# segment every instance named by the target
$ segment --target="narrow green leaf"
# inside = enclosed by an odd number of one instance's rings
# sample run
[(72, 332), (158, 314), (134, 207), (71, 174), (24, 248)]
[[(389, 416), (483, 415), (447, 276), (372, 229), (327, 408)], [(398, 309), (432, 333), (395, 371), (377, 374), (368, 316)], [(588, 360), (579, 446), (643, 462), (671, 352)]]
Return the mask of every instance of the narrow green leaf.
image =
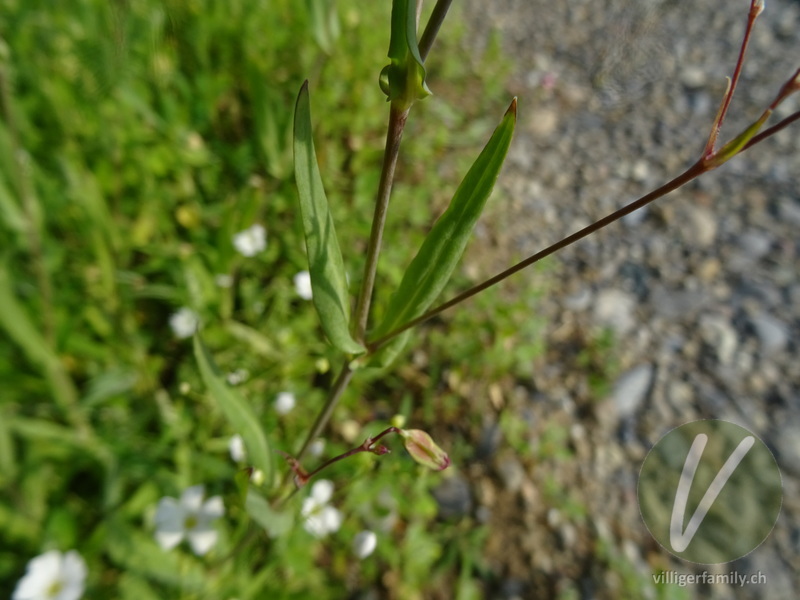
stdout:
[(211, 396), (222, 411), (236, 433), (242, 436), (247, 450), (248, 460), (257, 468), (263, 471), (266, 482), (272, 482), (272, 456), (267, 439), (255, 413), (252, 408), (235, 389), (229, 387), (218, 373), (211, 356), (198, 334), (194, 334), (194, 352), (203, 381), (207, 387)]
[(732, 140), (719, 149), (710, 160), (715, 168), (723, 164), (742, 151), (745, 145), (756, 135), (767, 120), (772, 111), (765, 111), (763, 115), (755, 122), (749, 126)]
[(346, 353), (359, 354), (366, 350), (352, 338), (349, 331), (349, 300), (343, 259), (320, 175), (313, 142), (308, 87), (307, 80), (301, 88), (296, 104), (294, 124), (294, 151), (295, 173), (305, 236), (313, 296), (313, 302), (319, 315), (323, 330), (333, 345)]
[(271, 538), (279, 537), (291, 530), (294, 520), (293, 514), (289, 511), (281, 512), (272, 509), (266, 499), (257, 493), (250, 489), (247, 494), (245, 505), (248, 514), (266, 530)]
[(391, 32), (388, 56), (391, 62), (382, 71), (380, 80), (381, 86), (389, 101), (396, 103), (401, 110), (409, 107), (415, 100), (423, 98), (431, 94), (425, 80), (426, 71), (418, 48), (416, 22), (416, 2), (412, 0), (393, 0), (391, 23)]
[[(448, 208), (436, 222), (406, 271), (399, 287), (390, 300), (384, 319), (374, 333), (373, 338), (378, 339), (424, 313), (441, 292), (461, 257), (474, 227), (492, 191), (508, 151), (516, 123), (516, 99), (514, 99), (486, 146), (471, 167), (456, 191)], [(379, 354), (379, 362), (385, 366), (391, 362), (408, 339), (407, 332), (386, 346)]]

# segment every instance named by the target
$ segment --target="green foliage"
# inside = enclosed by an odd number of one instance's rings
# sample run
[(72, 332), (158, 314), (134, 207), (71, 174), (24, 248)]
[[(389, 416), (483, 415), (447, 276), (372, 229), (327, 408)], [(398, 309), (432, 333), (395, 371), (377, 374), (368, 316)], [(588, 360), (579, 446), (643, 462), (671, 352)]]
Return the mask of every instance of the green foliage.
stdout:
[(380, 85), (387, 98), (399, 110), (407, 110), (415, 100), (426, 97), (431, 93), (425, 80), (426, 72), (418, 47), (416, 22), (417, 12), (417, 3), (412, 0), (392, 0), (391, 33), (388, 55), (391, 61), (382, 71), (380, 77)]
[(296, 105), (294, 123), (294, 154), (295, 174), (305, 237), (314, 302), (324, 331), (333, 345), (345, 353), (358, 354), (364, 352), (364, 348), (351, 337), (349, 330), (349, 313), (350, 303), (342, 255), (320, 175), (313, 143), (308, 85), (307, 80), (301, 88)]
[[(509, 147), (516, 122), (516, 100), (514, 100), (490, 139), (459, 185), (448, 208), (436, 222), (404, 274), (399, 287), (393, 295), (382, 321), (373, 334), (375, 339), (379, 339), (402, 325), (423, 314), (442, 291), (461, 257), (477, 221), (493, 189)], [(383, 367), (392, 362), (407, 341), (409, 334), (403, 334), (395, 341), (391, 342), (378, 358)]]
[[(376, 82), (389, 42), (389, 3), (337, 4), (326, 0), (216, 3), (210, 0), (118, 3), (78, 0), (67, 3), (13, 0), (3, 4), (0, 35), (9, 52), (0, 56), (0, 78), (6, 86), (0, 130), (0, 376), (0, 589), (13, 590), (29, 559), (48, 549), (77, 549), (88, 563), (87, 598), (339, 598), (380, 585), (384, 575), (418, 594), (430, 589), (435, 576), (457, 565), (470, 546), (446, 564), (441, 552), (453, 530), (433, 525), (436, 507), (428, 491), (438, 480), (423, 476), (398, 442), (391, 457), (366, 456), (325, 472), (337, 487), (333, 502), (345, 517), (340, 532), (318, 541), (302, 527), (303, 489), (280, 508), (265, 506), (270, 490), (252, 483), (245, 497), (235, 485), (239, 467), (228, 458), (227, 442), (235, 432), (246, 437), (250, 464), (275, 462), (278, 476), (288, 471), (253, 431), (266, 430), (272, 449), (295, 452), (324, 398), (336, 352), (327, 344), (313, 307), (295, 294), (291, 277), (308, 266), (292, 173), (292, 121), (295, 92), (306, 77), (314, 88), (316, 154), (353, 286), (359, 281), (381, 161), (386, 103)], [(444, 134), (411, 122), (407, 140), (415, 161), (401, 159), (392, 224), (404, 242), (386, 245), (379, 279), (383, 291), (399, 283), (409, 247), (418, 247), (429, 224), (429, 207), (446, 198), (417, 199), (420, 180), (433, 190), (453, 188), (432, 166), (447, 157), (459, 170), (491, 125), (473, 118), (503, 95), (499, 86), (465, 108), (445, 100), (481, 88), (469, 64), (446, 58), (448, 39), (442, 38), (426, 67), (447, 77), (439, 109), (420, 106), (419, 121), (442, 116), (465, 135), (456, 144)], [(195, 557), (184, 544), (167, 553), (153, 539), (153, 517), (158, 500), (198, 483), (224, 498), (227, 516), (218, 523), (219, 542), (207, 556)], [(200, 317), (203, 338), (218, 365), (171, 332), (170, 319), (179, 307), (189, 307)], [(231, 236), (257, 222), (265, 225), (268, 237), (267, 250), (249, 259), (236, 253)], [(349, 540), (366, 527), (379, 534), (378, 550), (367, 562), (353, 560)], [(348, 418), (360, 423), (376, 419), (361, 390), (350, 390), (344, 400)], [(282, 390), (294, 391), (299, 405), (288, 415), (277, 415), (271, 400)], [(351, 448), (335, 430), (327, 439), (326, 458)], [(407, 548), (406, 531), (412, 531), (418, 554)], [(377, 304), (385, 305), (388, 292), (377, 291)], [(322, 457), (302, 461), (310, 470)]]
[(207, 349), (198, 334), (194, 334), (194, 354), (198, 364), (201, 377), (210, 394), (231, 425), (243, 438), (249, 460), (256, 468), (261, 469), (267, 482), (272, 482), (272, 456), (267, 437), (258, 422), (257, 416), (250, 405), (234, 389), (229, 388), (218, 372)]

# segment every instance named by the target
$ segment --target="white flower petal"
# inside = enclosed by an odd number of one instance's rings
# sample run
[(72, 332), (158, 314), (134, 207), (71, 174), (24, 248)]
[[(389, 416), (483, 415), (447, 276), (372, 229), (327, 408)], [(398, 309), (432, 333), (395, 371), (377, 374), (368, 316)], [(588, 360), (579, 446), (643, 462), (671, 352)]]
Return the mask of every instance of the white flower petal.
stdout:
[(243, 462), (246, 458), (246, 453), (243, 439), (238, 433), (230, 438), (228, 446), (231, 458), (235, 462)]
[(319, 515), (312, 515), (307, 518), (304, 523), (304, 529), (313, 536), (317, 538), (325, 537), (326, 533), (323, 522)]
[(301, 509), (301, 513), (303, 517), (308, 517), (314, 513), (320, 506), (315, 499), (311, 497), (306, 497), (303, 501)]
[(233, 240), (233, 244), (236, 250), (245, 257), (250, 257), (254, 256), (266, 248), (266, 232), (263, 226), (259, 224), (254, 224), (249, 228), (234, 235)]
[(373, 553), (377, 545), (377, 537), (373, 531), (367, 530), (360, 532), (354, 536), (352, 545), (354, 554), (360, 559), (364, 559)]
[(197, 528), (188, 534), (188, 540), (193, 552), (197, 555), (205, 555), (215, 544), (218, 537), (218, 533), (216, 530), (209, 528)]
[(158, 530), (155, 534), (156, 541), (163, 550), (170, 550), (178, 545), (183, 539), (185, 534), (184, 530), (176, 531), (166, 531)]
[(202, 520), (213, 520), (219, 518), (224, 515), (224, 504), (221, 496), (215, 496), (210, 498), (205, 502), (200, 511), (199, 516)]
[(60, 572), (60, 552), (54, 550), (47, 552), (32, 559), (27, 563), (26, 574), (18, 583), (12, 596), (12, 600), (27, 600), (42, 597), (47, 588), (58, 579)]
[(72, 550), (65, 554), (62, 566), (63, 571), (62, 573), (65, 586), (62, 592), (63, 600), (79, 598), (83, 591), (83, 587), (87, 574), (87, 568), (85, 562), (77, 551)]
[[(18, 583), (12, 596), (12, 600), (78, 600), (84, 591), (84, 583), (87, 572), (85, 563), (76, 551), (70, 551), (64, 557), (59, 551), (50, 551), (33, 559), (28, 563), (26, 575)], [(57, 587), (57, 595), (52, 595)]]
[(329, 506), (324, 506), (321, 511), (320, 515), (326, 534), (338, 531), (343, 520), (342, 514), (336, 508)]
[(301, 271), (294, 276), (293, 280), (296, 292), (302, 298), (306, 300), (311, 300), (313, 297), (313, 293), (310, 274), (308, 271)]
[(199, 512), (202, 506), (204, 491), (204, 485), (200, 484), (200, 485), (191, 486), (184, 491), (181, 496), (180, 502), (184, 509), (194, 512)]
[(290, 392), (282, 392), (277, 395), (274, 405), (276, 412), (281, 415), (285, 415), (293, 409), (296, 403), (296, 400), (294, 394)]
[(156, 528), (160, 530), (169, 532), (182, 531), (186, 512), (183, 506), (176, 499), (169, 497), (160, 498), (155, 517)]
[(318, 457), (323, 453), (325, 446), (325, 440), (321, 438), (316, 439), (310, 444), (308, 452), (311, 456)]
[(186, 307), (182, 307), (170, 317), (169, 323), (174, 335), (181, 340), (193, 336), (199, 324), (199, 316), (191, 309)]
[(326, 504), (331, 498), (333, 493), (334, 487), (333, 483), (329, 480), (322, 479), (316, 482), (312, 485), (311, 492), (311, 496), (319, 505)]

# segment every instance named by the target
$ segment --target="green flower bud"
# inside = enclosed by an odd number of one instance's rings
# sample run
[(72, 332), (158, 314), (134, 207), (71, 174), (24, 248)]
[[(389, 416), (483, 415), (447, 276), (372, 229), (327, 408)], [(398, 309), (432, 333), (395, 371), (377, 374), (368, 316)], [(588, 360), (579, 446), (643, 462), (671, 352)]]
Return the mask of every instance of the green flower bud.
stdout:
[(440, 471), (446, 469), (450, 464), (450, 459), (446, 452), (439, 447), (426, 432), (417, 429), (407, 430), (400, 429), (400, 435), (405, 439), (404, 443), (405, 447), (414, 460), (419, 463), (434, 470)]

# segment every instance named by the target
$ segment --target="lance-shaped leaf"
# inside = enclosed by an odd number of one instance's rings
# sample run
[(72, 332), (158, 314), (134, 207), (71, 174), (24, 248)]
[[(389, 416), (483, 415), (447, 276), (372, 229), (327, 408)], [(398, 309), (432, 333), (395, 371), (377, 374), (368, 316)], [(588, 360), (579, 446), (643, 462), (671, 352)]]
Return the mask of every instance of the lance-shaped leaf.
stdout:
[(272, 482), (272, 457), (267, 439), (256, 415), (252, 408), (235, 389), (229, 387), (219, 374), (207, 349), (200, 338), (199, 334), (195, 334), (193, 342), (195, 357), (198, 364), (201, 376), (212, 398), (225, 416), (234, 431), (241, 435), (246, 446), (248, 459), (253, 465), (264, 473), (266, 482)]
[(391, 61), (381, 72), (380, 85), (388, 100), (394, 103), (401, 110), (408, 108), (415, 100), (423, 98), (431, 94), (425, 81), (426, 73), (419, 51), (416, 26), (416, 2), (412, 0), (393, 0), (391, 23), (391, 35), (388, 55)]
[(364, 348), (351, 337), (349, 330), (349, 318), (350, 308), (344, 264), (320, 174), (313, 143), (308, 86), (307, 80), (301, 88), (296, 104), (294, 123), (294, 152), (295, 174), (306, 244), (314, 303), (326, 336), (335, 347), (347, 353), (359, 354), (364, 352)]
[[(424, 313), (440, 293), (449, 279), (465, 248), (474, 227), (494, 186), (509, 148), (516, 122), (516, 97), (489, 141), (460, 184), (447, 209), (436, 222), (406, 271), (399, 287), (390, 300), (384, 319), (374, 333), (373, 338), (377, 340)], [(408, 339), (408, 331), (389, 343), (379, 354), (379, 362), (385, 366), (391, 362)]]

